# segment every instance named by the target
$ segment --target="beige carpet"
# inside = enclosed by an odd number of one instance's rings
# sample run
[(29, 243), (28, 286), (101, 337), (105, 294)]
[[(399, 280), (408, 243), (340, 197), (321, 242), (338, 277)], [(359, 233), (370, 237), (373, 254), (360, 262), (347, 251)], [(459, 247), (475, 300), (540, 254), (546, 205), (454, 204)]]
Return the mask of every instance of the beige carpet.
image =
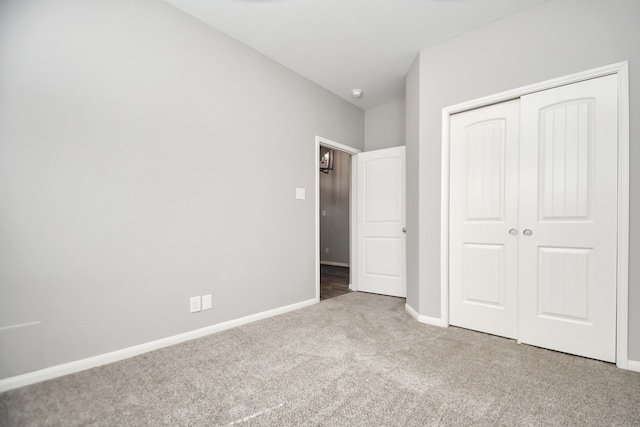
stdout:
[(95, 369), (0, 394), (0, 424), (4, 426), (88, 425), (103, 426), (179, 425), (190, 426), (368, 426), (487, 425), (640, 426), (640, 373), (619, 370), (614, 365), (517, 344), (513, 341), (452, 327), (445, 329), (419, 324), (405, 312), (403, 299), (352, 292), (314, 306)]

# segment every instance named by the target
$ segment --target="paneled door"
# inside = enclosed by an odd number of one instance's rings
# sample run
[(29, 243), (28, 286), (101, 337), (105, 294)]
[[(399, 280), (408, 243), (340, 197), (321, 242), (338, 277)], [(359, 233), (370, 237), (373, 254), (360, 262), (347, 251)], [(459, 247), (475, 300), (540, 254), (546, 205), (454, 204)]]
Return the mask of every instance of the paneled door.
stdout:
[(606, 76), (523, 96), (521, 100), (520, 189), (520, 290), (520, 342), (612, 362), (616, 361), (617, 184), (617, 76)]
[(518, 226), (519, 100), (511, 101), (457, 114), (451, 117), (450, 168), (453, 172), (450, 187), (450, 324), (511, 338), (517, 338), (517, 314), (518, 246), (517, 230)]
[(451, 117), (450, 166), (450, 324), (512, 338), (528, 344), (611, 362), (616, 360), (617, 178), (617, 76), (606, 76), (526, 95), (517, 100), (464, 112)]
[(358, 270), (358, 291), (368, 292), (401, 297), (406, 297), (405, 260), (406, 253), (405, 242), (405, 147), (403, 146), (357, 154), (358, 194), (357, 218), (358, 240), (357, 244)]

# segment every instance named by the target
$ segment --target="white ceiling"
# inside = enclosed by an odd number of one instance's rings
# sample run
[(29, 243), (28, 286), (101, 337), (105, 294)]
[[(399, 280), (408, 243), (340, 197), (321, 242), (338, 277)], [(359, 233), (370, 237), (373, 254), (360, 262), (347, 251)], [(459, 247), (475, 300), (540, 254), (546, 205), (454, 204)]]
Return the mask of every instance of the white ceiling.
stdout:
[[(341, 97), (364, 109), (372, 108), (404, 97), (404, 77), (419, 51), (548, 0), (164, 0), (180, 9), (266, 55)], [(351, 97), (351, 90), (355, 88), (363, 89), (363, 96), (358, 99)]]

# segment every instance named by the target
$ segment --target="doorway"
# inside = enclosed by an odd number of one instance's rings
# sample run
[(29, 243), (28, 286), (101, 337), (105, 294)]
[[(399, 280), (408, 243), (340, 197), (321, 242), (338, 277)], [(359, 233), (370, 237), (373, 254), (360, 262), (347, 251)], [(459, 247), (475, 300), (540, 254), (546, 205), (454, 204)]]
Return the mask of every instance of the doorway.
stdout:
[(350, 171), (351, 155), (342, 151), (321, 145), (319, 149), (319, 197), (320, 219), (320, 300), (332, 298), (350, 292), (349, 286), (350, 268), (349, 232), (350, 192)]
[[(314, 171), (316, 178), (315, 192), (316, 196), (315, 207), (316, 231), (316, 300), (321, 301), (321, 276), (324, 276), (326, 295), (338, 296), (351, 290), (358, 290), (354, 274), (356, 254), (354, 245), (356, 233), (356, 198), (355, 183), (357, 167), (354, 156), (362, 151), (316, 135), (315, 142), (315, 158)], [(330, 203), (321, 203), (321, 193), (328, 196)], [(321, 162), (321, 150), (323, 156), (329, 154), (327, 159)], [(321, 168), (329, 168), (328, 173), (322, 173)]]
[(325, 167), (320, 161), (321, 146), (324, 154), (327, 147), (350, 155), (349, 205), (349, 289), (386, 295), (405, 297), (406, 293), (405, 268), (405, 200), (406, 196), (405, 183), (405, 146), (396, 147), (362, 153), (358, 150), (321, 137), (316, 137), (315, 151), (316, 197), (316, 299), (320, 302), (320, 250), (326, 251), (326, 246), (320, 248), (320, 219), (322, 213), (320, 207), (320, 166)]
[[(558, 350), (616, 362), (619, 367), (627, 368), (628, 231), (628, 149), (628, 88), (627, 63), (621, 63), (546, 82), (443, 109), (443, 175), (442, 222), (444, 231), (442, 244), (443, 252), (442, 305), (442, 318), (444, 326), (460, 322), (459, 317), (454, 321), (453, 305), (459, 302), (466, 307), (491, 309), (489, 287), (484, 286), (482, 298), (470, 298), (464, 283), (466, 277), (476, 279), (471, 273), (456, 279), (456, 262), (461, 260), (467, 264), (484, 249), (489, 249), (489, 245), (474, 234), (468, 244), (461, 244), (453, 233), (470, 223), (468, 212), (471, 202), (469, 196), (452, 198), (464, 181), (470, 184), (477, 181), (468, 179), (456, 182), (453, 160), (455, 154), (449, 144), (454, 132), (452, 121), (454, 114), (517, 98), (532, 100), (526, 105), (534, 105), (540, 97), (548, 107), (529, 115), (527, 106), (521, 115), (527, 127), (522, 135), (536, 140), (522, 140), (519, 160), (501, 164), (520, 165), (520, 179), (510, 181), (518, 184), (520, 204), (518, 216), (498, 235), (512, 240), (520, 256), (518, 280), (521, 285), (516, 292), (517, 327), (516, 332), (519, 341)], [(608, 91), (619, 95), (606, 109), (606, 113), (618, 110), (618, 116), (612, 120), (614, 130), (608, 139), (614, 146), (590, 157), (595, 162), (603, 161), (600, 154), (611, 155), (608, 163), (618, 164), (617, 173), (614, 168), (607, 179), (608, 187), (597, 197), (597, 186), (606, 181), (590, 179), (567, 181), (577, 173), (565, 173), (559, 167), (569, 168), (584, 163), (578, 170), (596, 169), (579, 155), (573, 155), (575, 143), (552, 144), (558, 134), (564, 139), (572, 133), (550, 131), (567, 121), (581, 111), (583, 101), (589, 104), (591, 95), (569, 96), (577, 102), (565, 103), (550, 96), (557, 92), (553, 88), (578, 88), (608, 78), (614, 87)], [(601, 244), (581, 241), (570, 244), (555, 241), (564, 234), (558, 230), (546, 232), (547, 227), (563, 227), (571, 231), (579, 225), (589, 225), (604, 217), (600, 209), (614, 209), (613, 217), (601, 222), (605, 224), (618, 222), (607, 235), (612, 243), (600, 254), (613, 254), (612, 261), (607, 263), (609, 276), (615, 279), (601, 280), (590, 275), (606, 270), (602, 268), (588, 268), (599, 260), (587, 249)], [(603, 356), (575, 350), (576, 346), (563, 347), (567, 342), (574, 343), (580, 338), (576, 331), (563, 335), (570, 338), (550, 343), (546, 341), (563, 336), (559, 327), (576, 328), (602, 324), (590, 320), (601, 307), (602, 298), (608, 299), (606, 314), (609, 323), (608, 354)], [(499, 242), (491, 241), (496, 266), (506, 265), (498, 252), (509, 253), (505, 243), (499, 251)], [(583, 198), (570, 197), (584, 187), (591, 197), (586, 201), (607, 198), (607, 202), (579, 203)], [(613, 289), (608, 288), (607, 297), (599, 296), (597, 287), (590, 285), (597, 282), (613, 284)], [(504, 215), (492, 216), (493, 220), (483, 219), (477, 225), (493, 226), (504, 220)], [(553, 282), (562, 286), (553, 288), (572, 291), (559, 296), (546, 292)], [(506, 283), (504, 270), (494, 280), (484, 276), (484, 284)], [(578, 232), (572, 238), (579, 239), (591, 235), (598, 237), (604, 233)], [(566, 300), (566, 294), (582, 304), (564, 304), (560, 307), (556, 302)], [(478, 271), (487, 271), (490, 262), (477, 259)], [(598, 117), (593, 107), (584, 106), (586, 117)], [(452, 290), (453, 282), (462, 280), (462, 294)], [(542, 138), (534, 137), (539, 129), (550, 129)], [(555, 240), (544, 243), (536, 241), (548, 235)], [(584, 271), (588, 280), (580, 280), (579, 271)], [(467, 251), (462, 256), (454, 254), (461, 248)], [(590, 344), (597, 342), (597, 337), (585, 339)], [(537, 340), (538, 331), (542, 331), (543, 341)], [(455, 211), (463, 212), (463, 217), (455, 217)], [(502, 204), (504, 197), (498, 197), (496, 203)], [(586, 295), (573, 291), (588, 290)], [(543, 128), (538, 120), (547, 120)], [(556, 163), (550, 154), (558, 154)], [(494, 299), (501, 304), (507, 299)], [(536, 251), (535, 256), (529, 256), (532, 249)], [(586, 143), (591, 144), (591, 138), (585, 138)], [(555, 205), (563, 207), (563, 211), (556, 209)], [(584, 132), (593, 130), (587, 125)], [(555, 173), (556, 181), (549, 180)], [(580, 128), (572, 125), (566, 129)], [(604, 171), (602, 164), (597, 170)], [(566, 160), (575, 157), (575, 162)], [(555, 196), (562, 202), (557, 204)], [(584, 205), (584, 209), (573, 211)], [(495, 152), (502, 157), (502, 151)], [(555, 120), (564, 117), (564, 121)]]

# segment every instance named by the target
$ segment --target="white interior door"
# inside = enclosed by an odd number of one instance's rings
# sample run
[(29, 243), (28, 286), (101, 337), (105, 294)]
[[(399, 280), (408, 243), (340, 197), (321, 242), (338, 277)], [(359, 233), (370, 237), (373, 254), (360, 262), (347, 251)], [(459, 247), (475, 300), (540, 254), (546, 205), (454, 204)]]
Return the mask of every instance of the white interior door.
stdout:
[(358, 219), (357, 266), (358, 270), (357, 290), (400, 297), (406, 297), (405, 260), (405, 203), (406, 194), (405, 183), (405, 147), (403, 146), (357, 154), (358, 190), (357, 215)]
[(617, 76), (607, 76), (524, 96), (521, 100), (522, 121), (520, 187), (520, 294), (520, 342), (612, 362), (616, 360), (617, 182)]
[(453, 115), (451, 121), (450, 169), (452, 173), (450, 188), (450, 324), (512, 338), (517, 338), (517, 298), (518, 192), (519, 99)]

